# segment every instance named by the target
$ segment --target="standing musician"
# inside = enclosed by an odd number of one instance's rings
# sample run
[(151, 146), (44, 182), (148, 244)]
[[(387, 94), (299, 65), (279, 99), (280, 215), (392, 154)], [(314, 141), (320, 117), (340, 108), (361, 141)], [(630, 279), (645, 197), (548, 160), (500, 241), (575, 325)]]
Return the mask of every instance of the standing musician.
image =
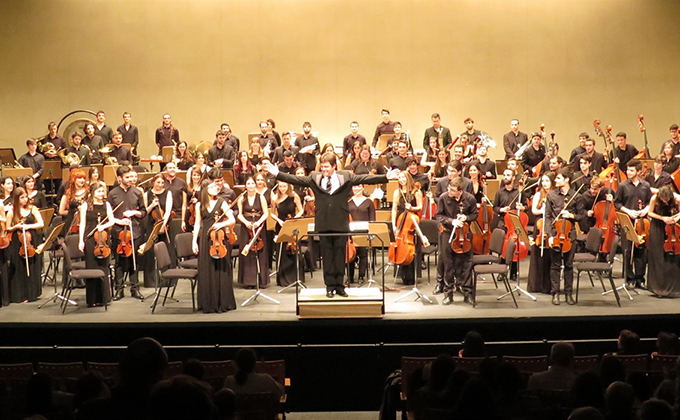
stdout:
[(419, 172), (419, 163), (417, 158), (412, 156), (406, 159), (406, 164), (408, 173), (410, 174), (414, 182), (420, 183), (421, 187), (421, 191), (424, 193), (430, 191), (430, 181), (428, 175), (425, 173)]
[(65, 228), (62, 232), (65, 237), (70, 233), (77, 233), (80, 219), (78, 216), (78, 210), (82, 203), (87, 199), (88, 189), (86, 181), (86, 175), (82, 169), (77, 168), (70, 171), (69, 178), (70, 178), (65, 187), (65, 192), (60, 201), (58, 212), (64, 218)]
[(122, 146), (123, 141), (123, 137), (121, 132), (117, 131), (113, 135), (112, 140), (114, 147), (112, 151), (108, 153), (110, 157), (115, 158), (118, 164), (125, 164), (126, 161), (129, 165), (133, 163), (133, 158), (130, 148)]
[(282, 145), (278, 147), (274, 150), (272, 158), (272, 162), (277, 163), (283, 162), (285, 152), (288, 151), (295, 157), (300, 149), (296, 146), (291, 144), (291, 134), (288, 130), (282, 134)]
[[(559, 305), (560, 281), (561, 274), (563, 274), (565, 299), (568, 305), (576, 304), (572, 296), (573, 276), (573, 259), (576, 247), (573, 243), (576, 238), (575, 223), (579, 221), (583, 213), (582, 202), (576, 197), (576, 191), (571, 188), (570, 184), (573, 174), (569, 168), (561, 168), (555, 177), (555, 189), (547, 193), (545, 230), (550, 229), (548, 242), (551, 250), (551, 264), (550, 272), (552, 304)], [(565, 224), (561, 230), (557, 229), (567, 221), (571, 221), (571, 227), (568, 231)], [(559, 247), (558, 243), (563, 241), (568, 243), (570, 241), (572, 245)]]
[(185, 171), (192, 167), (195, 163), (194, 158), (192, 152), (188, 150), (188, 144), (184, 141), (180, 141), (177, 146), (177, 149), (173, 159), (176, 163), (179, 170)]
[(542, 225), (542, 232), (545, 232), (545, 218), (544, 218), (548, 193), (555, 188), (555, 173), (548, 171), (540, 177), (540, 187), (533, 197), (531, 212), (536, 218), (536, 222), (534, 230), (534, 243), (531, 248), (528, 281), (528, 291), (532, 293), (540, 293), (549, 294), (551, 290), (550, 269), (551, 271), (551, 254), (549, 244), (544, 241), (539, 246), (539, 240), (545, 239), (545, 235), (540, 236), (538, 226)]
[(66, 149), (66, 142), (63, 137), (58, 134), (58, 125), (54, 122), (50, 122), (48, 125), (48, 129), (49, 133), (40, 141), (40, 145), (44, 147), (47, 143), (51, 143), (54, 147), (45, 151), (43, 154), (47, 160), (54, 160), (58, 159), (57, 152), (62, 149)]
[[(448, 190), (448, 185), (449, 181), (453, 179), (458, 177), (462, 177), (463, 166), (460, 162), (456, 160), (452, 160), (447, 167), (447, 176), (442, 178), (437, 182), (435, 190), (435, 197), (439, 197), (442, 194)], [(463, 177), (464, 185), (463, 189), (468, 192), (472, 193), (472, 185), (469, 179)]]
[(34, 205), (39, 209), (47, 208), (47, 203), (45, 195), (43, 192), (36, 189), (36, 183), (35, 179), (29, 176), (25, 176), (21, 181), (21, 185), (25, 190), (29, 198), (30, 203)]
[[(664, 143), (669, 142), (673, 145), (672, 152), (673, 156), (680, 154), (680, 137), (679, 128), (677, 124), (672, 124), (669, 128), (670, 138)], [(663, 144), (662, 149), (660, 153), (663, 153)]]
[(252, 250), (247, 255), (239, 254), (239, 264), (238, 283), (250, 289), (257, 287), (257, 275), (259, 274), (259, 286), (267, 286), (269, 282), (268, 250), (264, 248), (267, 243), (265, 231), (266, 227), (261, 231), (257, 231), (265, 224), (269, 214), (268, 206), (265, 197), (257, 191), (256, 181), (252, 177), (245, 180), (246, 194), (242, 195), (237, 202), (238, 210), (237, 218), (241, 223), (243, 227), (239, 236), (239, 249), (243, 250), (251, 241), (256, 233), (259, 234), (258, 243), (262, 241), (263, 247), (260, 251)]
[(668, 172), (664, 171), (664, 167), (665, 167), (667, 163), (666, 158), (662, 155), (660, 155), (655, 158), (653, 166), (653, 170), (645, 177), (645, 181), (649, 183), (652, 193), (656, 194), (662, 186), (669, 185), (674, 189), (673, 182), (673, 178)]
[[(271, 213), (272, 217), (276, 222), (276, 234), (278, 234), (285, 221), (294, 218), (302, 217), (304, 210), (300, 196), (296, 193), (291, 185), (280, 180), (272, 193), (271, 208)], [(298, 277), (302, 280), (304, 276), (303, 264), (296, 264), (296, 248), (282, 242), (279, 244), (278, 255), (279, 261), (277, 265), (277, 286), (285, 286), (295, 283)], [(296, 275), (296, 265), (299, 271)]]
[(158, 147), (158, 153), (161, 154), (163, 147), (176, 145), (180, 140), (180, 136), (179, 131), (173, 126), (172, 122), (172, 118), (170, 114), (164, 114), (162, 118), (162, 126), (156, 129), (155, 134), (155, 142)]
[(480, 170), (486, 179), (496, 179), (497, 175), (496, 170), (496, 166), (495, 162), (488, 158), (488, 149), (486, 145), (480, 144), (477, 148), (476, 157), (469, 162), (471, 163), (476, 162), (479, 166)]
[(196, 171), (191, 174), (190, 183), (187, 188), (188, 195), (187, 202), (187, 210), (183, 211), (184, 219), (183, 230), (190, 232), (193, 228), (198, 213), (195, 212), (196, 208), (196, 204), (200, 198), (201, 185), (204, 178), (202, 173)]
[(274, 135), (272, 130), (270, 130), (269, 125), (267, 121), (259, 121), (260, 134), (252, 140), (256, 139), (260, 145), (261, 149), (267, 149), (266, 154), (273, 151), (278, 145), (277, 139)]
[(216, 139), (215, 143), (208, 151), (208, 157), (210, 162), (213, 166), (225, 169), (232, 169), (236, 158), (234, 149), (229, 145), (225, 143), (227, 134), (219, 129), (216, 133)]
[(394, 133), (394, 123), (390, 119), (390, 111), (386, 109), (381, 109), (381, 115), (382, 121), (376, 128), (372, 142), (372, 147), (376, 148), (381, 135)]
[(407, 148), (407, 152), (414, 152), (408, 135), (402, 132), (402, 127), (401, 123), (397, 121), (398, 122), (394, 122), (393, 128), (394, 132), (393, 136), (390, 137), (387, 142), (388, 145), (392, 145), (395, 142), (400, 142), (398, 143), (404, 142)]
[(107, 144), (111, 142), (113, 136), (113, 132), (111, 128), (106, 125), (106, 115), (103, 110), (99, 110), (96, 115), (97, 123), (95, 129), (95, 134), (99, 136), (103, 139), (104, 144)]
[(441, 259), (443, 263), (445, 273), (443, 278), (445, 298), (442, 304), (447, 305), (453, 303), (453, 294), (454, 288), (461, 291), (464, 297), (464, 302), (472, 305), (472, 281), (471, 266), (472, 249), (463, 253), (457, 253), (452, 250), (449, 240), (454, 228), (462, 229), (464, 224), (477, 219), (478, 211), (474, 196), (464, 190), (463, 178), (458, 177), (449, 181), (448, 190), (439, 197), (437, 207), (436, 220), (440, 222), (443, 228), (440, 238)]
[(674, 153), (674, 145), (672, 141), (666, 141), (663, 145), (661, 154), (665, 157), (666, 163), (663, 170), (669, 174), (673, 174), (680, 166), (680, 160)]
[[(329, 152), (321, 157), (320, 172), (314, 172), (305, 177), (300, 177), (279, 173), (278, 168), (270, 164), (269, 171), (278, 179), (296, 185), (309, 187), (315, 195), (316, 210), (315, 215), (315, 230), (321, 233), (344, 233), (349, 231), (348, 204), (347, 199), (351, 186), (357, 184), (380, 184), (396, 178), (397, 171), (391, 170), (385, 175), (354, 175), (346, 171), (336, 171), (337, 157)], [(348, 297), (343, 282), (343, 277), (345, 265), (345, 256), (346, 236), (320, 236), (320, 243), (321, 256), (323, 260), (324, 280), (327, 291), (326, 297), (332, 298), (334, 293), (344, 297)]]
[(511, 131), (503, 135), (503, 144), (505, 152), (505, 158), (506, 160), (514, 156), (518, 149), (528, 141), (528, 135), (519, 131), (519, 120), (514, 118), (511, 122)]
[[(127, 166), (119, 166), (117, 170), (118, 186), (114, 187), (108, 195), (107, 199), (112, 208), (116, 208), (119, 204), (124, 203), (113, 213), (117, 223), (112, 227), (112, 249), (115, 254), (115, 273), (114, 280), (116, 293), (113, 300), (118, 301), (124, 297), (124, 275), (128, 273), (131, 286), (131, 296), (136, 299), (143, 300), (144, 298), (139, 291), (138, 276), (138, 267), (136, 267), (136, 254), (141, 236), (140, 220), (146, 216), (146, 208), (144, 204), (142, 194), (138, 188), (133, 186), (134, 179), (137, 175)], [(131, 235), (131, 241), (127, 241), (132, 248), (132, 253), (129, 257), (117, 251), (120, 243), (126, 239), (122, 234), (127, 230)]]
[(595, 151), (595, 138), (587, 138), (584, 143), (585, 153), (587, 155), (591, 158), (591, 170), (595, 173), (600, 173), (606, 167), (605, 160), (605, 156), (600, 153)]
[(579, 157), (584, 153), (586, 153), (585, 143), (589, 136), (588, 132), (583, 132), (579, 134), (579, 145), (574, 148), (571, 152), (569, 158), (568, 165), (575, 167)]
[(353, 147), (354, 143), (357, 142), (362, 146), (367, 144), (366, 139), (363, 135), (359, 134), (358, 131), (359, 125), (357, 121), (352, 121), (350, 124), (350, 134), (344, 137), (343, 142), (343, 156), (346, 157), (351, 154)]
[[(497, 221), (495, 226), (505, 229), (512, 228), (505, 226), (504, 218), (506, 214), (512, 210), (525, 211), (528, 197), (518, 186), (519, 182), (512, 170), (509, 168), (504, 171), (500, 189), (497, 192), (494, 198), (493, 209)], [(511, 279), (516, 279), (518, 270), (518, 263), (514, 261), (511, 264)]]
[(0, 198), (3, 200), (3, 204), (6, 208), (6, 212), (11, 208), (13, 204), (13, 200), (12, 193), (16, 186), (14, 181), (12, 177), (8, 176), (3, 176), (5, 177), (0, 178)]
[[(139, 132), (137, 127), (131, 124), (131, 113), (126, 111), (122, 116), (123, 120), (123, 124), (117, 127), (117, 131), (121, 133), (123, 137), (123, 143), (131, 144), (131, 152), (133, 156), (133, 160), (138, 157), (137, 149), (139, 142)], [(130, 163), (136, 163), (135, 161)]]
[(632, 159), (639, 153), (636, 147), (627, 143), (627, 136), (625, 132), (620, 132), (616, 134), (616, 141), (617, 145), (614, 149), (614, 163), (618, 163), (617, 169), (623, 170), (623, 168), (627, 168), (627, 163)]
[(677, 252), (678, 246), (671, 246), (673, 238), (678, 238), (677, 224), (680, 219), (680, 201), (674, 194), (670, 185), (664, 185), (651, 199), (649, 207), (649, 216), (652, 220), (649, 235), (649, 243), (655, 245), (649, 247), (648, 263), (648, 290), (660, 297), (680, 297), (680, 282), (677, 275), (680, 264), (680, 257)]
[(522, 156), (522, 165), (525, 171), (532, 171), (534, 167), (535, 167), (544, 160), (546, 153), (545, 146), (541, 143), (542, 137), (540, 132), (536, 132), (532, 134), (531, 142), (531, 146), (525, 150)]
[[(6, 214), (11, 207), (4, 204), (4, 200), (0, 200), (0, 237), (2, 241), (2, 246), (0, 246), (0, 307), (9, 305), (10, 303), (9, 287), (8, 268), (8, 262), (10, 255), (9, 245), (10, 239), (6, 230)], [(0, 192), (3, 190), (1, 187)], [(0, 179), (1, 182), (4, 179)]]
[(297, 154), (297, 158), (300, 163), (307, 171), (311, 171), (315, 169), (317, 162), (317, 155), (320, 147), (318, 138), (311, 134), (311, 122), (303, 122), (303, 135), (296, 138), (295, 144), (299, 149)]
[(27, 139), (26, 144), (28, 151), (18, 159), (20, 165), (25, 168), (31, 168), (33, 172), (32, 176), (36, 181), (38, 190), (40, 189), (41, 183), (41, 177), (43, 173), (45, 165), (45, 158), (41, 154), (37, 152), (37, 142), (32, 139)]
[[(167, 233), (168, 225), (173, 209), (173, 194), (165, 187), (166, 183), (162, 173), (157, 173), (153, 178), (151, 182), (151, 186), (143, 197), (147, 213), (151, 218), (149, 226), (161, 221), (163, 222), (163, 226), (159, 233), (159, 240), (163, 240), (168, 241)], [(170, 165), (171, 161), (166, 167)]]
[(590, 187), (590, 182), (594, 177), (598, 177), (596, 173), (592, 171), (592, 158), (585, 154), (583, 154), (578, 157), (579, 167), (580, 170), (574, 174), (574, 180), (572, 183), (574, 188), (577, 189), (583, 185), (582, 191), (586, 191)]
[(71, 145), (66, 149), (67, 155), (74, 153), (78, 158), (78, 162), (73, 162), (74, 164), (70, 166), (89, 166), (91, 162), (89, 150), (82, 144), (82, 136), (79, 132), (74, 132), (71, 136)]
[(596, 222), (594, 208), (597, 203), (606, 200), (612, 202), (614, 201), (614, 193), (610, 187), (605, 187), (603, 178), (593, 177), (590, 181), (588, 190), (581, 194), (582, 206), (586, 213), (584, 218), (580, 221), (579, 226), (584, 233), (588, 233), (590, 229), (594, 226)]
[(234, 166), (234, 180), (235, 184), (240, 185), (244, 185), (246, 179), (254, 176), (255, 172), (255, 168), (248, 156), (248, 151), (239, 151), (237, 161)]
[[(410, 217), (409, 214), (414, 214), (421, 210), (423, 205), (423, 194), (421, 190), (415, 182), (409, 172), (402, 172), (397, 176), (398, 188), (393, 192), (391, 218), (393, 231), (396, 237), (399, 233), (399, 226), (397, 222), (399, 216)], [(415, 237), (411, 239), (416, 245), (416, 254), (412, 262), (408, 265), (398, 266), (401, 270), (401, 277), (404, 285), (414, 285), (416, 277), (415, 267), (420, 260), (421, 251), (419, 243)]]
[[(104, 285), (99, 279), (87, 279), (85, 283), (86, 287), (86, 302), (88, 307), (97, 306), (110, 301), (109, 262), (111, 250), (109, 239), (103, 236), (109, 228), (116, 223), (110, 203), (106, 202), (106, 186), (99, 183), (90, 185), (89, 198), (80, 207), (79, 248), (85, 255), (86, 269), (99, 269), (106, 273)], [(107, 248), (109, 255), (105, 255)]]
[[(352, 185), (352, 196), (348, 202), (348, 209), (353, 221), (362, 221), (371, 222), (375, 221), (375, 207), (372, 202), (367, 196), (362, 184)], [(348, 269), (348, 284), (354, 283), (355, 262), (358, 262), (358, 281), (361, 285), (365, 280), (368, 267), (368, 247), (356, 247), (356, 257), (354, 261), (350, 261)]]
[(464, 124), (467, 129), (459, 135), (467, 134), (471, 144), (477, 147), (477, 151), (480, 145), (480, 136), (482, 135), (481, 131), (474, 128), (474, 121), (470, 116), (464, 120)]
[(236, 151), (240, 150), (240, 139), (232, 133), (230, 126), (228, 123), (222, 123), (220, 126), (221, 130), (228, 134), (227, 135), (226, 144), (229, 144)]
[(485, 182), (478, 163), (473, 162), (468, 165), (468, 174), (472, 189), (472, 194), (477, 204), (481, 205), (485, 195)]
[(194, 157), (195, 161), (194, 165), (188, 169), (187, 174), (187, 179), (191, 179), (191, 176), (194, 171), (202, 175), (207, 172), (210, 168), (206, 163), (206, 159), (204, 154), (199, 152)]
[(39, 242), (37, 230), (44, 228), (44, 222), (38, 209), (30, 203), (28, 196), (23, 188), (17, 187), (13, 192), (13, 208), (7, 213), (6, 222), (6, 230), (13, 233), (11, 242), (8, 248), (8, 255), (10, 264), (8, 273), (10, 301), (16, 303), (35, 301), (41, 294), (41, 288), (42, 254), (30, 255), (30, 249), (37, 247)]
[(389, 162), (389, 166), (393, 168), (397, 168), (403, 171), (407, 170), (407, 162), (406, 162), (409, 157), (407, 144), (403, 141), (398, 141), (397, 155), (392, 158)]
[(198, 310), (207, 313), (218, 313), (236, 309), (236, 304), (233, 289), (233, 272), (231, 262), (231, 246), (228, 240), (224, 238), (223, 243), (226, 247), (226, 257), (220, 258), (216, 249), (215, 258), (211, 253), (211, 248), (219, 248), (216, 243), (211, 243), (211, 234), (214, 230), (216, 239), (220, 230), (227, 228), (233, 229), (235, 222), (233, 212), (225, 201), (218, 195), (220, 186), (213, 181), (204, 180), (201, 189), (201, 199), (195, 205), (196, 220), (193, 229), (193, 240), (192, 244), (193, 252), (198, 255), (197, 296)]
[[(617, 210), (627, 213), (634, 223), (637, 219), (646, 218), (649, 208), (649, 204), (652, 196), (651, 187), (646, 181), (640, 179), (640, 173), (642, 169), (642, 163), (636, 159), (632, 159), (627, 162), (626, 173), (628, 179), (620, 183), (617, 190), (614, 203)], [(645, 288), (645, 273), (647, 262), (647, 258), (646, 247), (634, 247), (632, 242), (627, 239), (625, 235), (621, 235), (621, 244), (624, 254), (623, 265), (628, 287)], [(617, 134), (617, 141), (619, 137)]]
[(425, 153), (422, 155), (420, 164), (425, 167), (430, 171), (437, 161), (439, 150), (442, 149), (439, 144), (437, 137), (433, 136), (429, 138), (429, 140), (425, 149)]
[(85, 136), (82, 140), (82, 144), (88, 149), (88, 152), (91, 163), (97, 163), (101, 162), (101, 156), (99, 150), (103, 148), (105, 144), (101, 136), (96, 135), (96, 126), (92, 123), (87, 123), (85, 127)]
[(172, 197), (172, 211), (174, 214), (168, 225), (168, 230), (172, 238), (181, 231), (186, 231), (186, 226), (184, 222), (186, 218), (187, 202), (187, 197), (188, 189), (187, 182), (177, 176), (177, 164), (169, 161), (166, 165), (164, 175), (164, 188), (168, 190)]
[(452, 137), (450, 129), (441, 125), (441, 116), (437, 113), (433, 113), (431, 117), (432, 123), (433, 125), (425, 130), (423, 141), (423, 148), (427, 149), (429, 144), (432, 137), (436, 138), (440, 146), (441, 147), (445, 147), (452, 143)]

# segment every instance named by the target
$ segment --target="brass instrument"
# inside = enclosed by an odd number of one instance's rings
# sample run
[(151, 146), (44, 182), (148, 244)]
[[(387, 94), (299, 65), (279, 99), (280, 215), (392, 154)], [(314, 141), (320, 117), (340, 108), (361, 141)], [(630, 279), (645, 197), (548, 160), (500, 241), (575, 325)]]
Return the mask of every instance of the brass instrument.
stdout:
[(99, 152), (103, 157), (104, 163), (107, 165), (118, 165), (118, 160), (114, 157), (110, 157), (109, 154), (114, 150), (108, 146), (105, 146), (99, 150)]
[(23, 169), (24, 169), (24, 166), (20, 164), (16, 159), (14, 162), (14, 168)]
[(63, 164), (70, 166), (75, 166), (79, 165), (82, 159), (76, 154), (72, 152), (71, 153), (67, 153), (66, 149), (61, 149), (57, 152), (57, 156), (62, 160)]
[(38, 143), (38, 148), (40, 153), (44, 154), (51, 151), (55, 151), (55, 147), (53, 143), (49, 142), (46, 142), (42, 143)]

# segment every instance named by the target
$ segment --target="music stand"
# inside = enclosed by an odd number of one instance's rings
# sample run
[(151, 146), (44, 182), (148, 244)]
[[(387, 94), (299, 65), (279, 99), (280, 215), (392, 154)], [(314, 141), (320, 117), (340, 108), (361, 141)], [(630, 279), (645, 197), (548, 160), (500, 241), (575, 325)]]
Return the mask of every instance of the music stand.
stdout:
[[(368, 226), (369, 234), (378, 239), (383, 245), (387, 244), (388, 247), (391, 242), (394, 242), (393, 233), (391, 229), (391, 220), (389, 221), (379, 221), (369, 222)], [(382, 285), (369, 276), (369, 277), (365, 284), (369, 288), (373, 283), (384, 291), (392, 289), (384, 285), (384, 279)], [(383, 279), (385, 273), (393, 264), (390, 262), (385, 263), (384, 259), (384, 248), (381, 254), (383, 264), (378, 271), (382, 271)], [(363, 238), (357, 237), (355, 240), (355, 244), (360, 244), (356, 246), (362, 246), (364, 243), (360, 240)], [(375, 261), (376, 255), (372, 253), (368, 253), (372, 255), (374, 260), (372, 266), (373, 267), (372, 274), (375, 274)], [(367, 245), (373, 248), (370, 240)]]
[(14, 151), (13, 148), (0, 148), (0, 165), (13, 165), (16, 160), (17, 159)]
[(42, 179), (61, 179), (62, 171), (62, 162), (59, 160), (46, 160), (43, 172)]
[(296, 292), (298, 287), (305, 288), (304, 279), (299, 279), (299, 265), (301, 249), (299, 242), (299, 238), (306, 236), (308, 233), (308, 227), (310, 223), (313, 223), (314, 219), (313, 217), (308, 217), (304, 218), (295, 218), (284, 221), (275, 242), (280, 244), (279, 255), (279, 263), (276, 268), (280, 270), (280, 256), (283, 251), (283, 243), (294, 241), (296, 244), (295, 263), (296, 277), (296, 281), (286, 286), (276, 293), (280, 293), (294, 286), (296, 287)]
[(50, 226), (51, 223), (55, 212), (55, 208), (49, 207), (51, 208), (39, 209), (40, 213), (44, 223), (45, 228), (46, 227)]
[[(626, 237), (631, 243), (631, 259), (633, 258), (635, 246), (641, 246), (642, 241), (635, 231), (634, 225), (628, 214), (617, 211), (616, 214), (618, 222), (620, 226), (620, 231), (624, 232)], [(623, 290), (628, 296), (629, 300), (633, 300), (633, 298), (629, 292), (629, 291), (625, 277), (625, 262), (623, 265), (624, 270), (623, 270), (624, 281), (622, 285), (616, 288), (616, 290)], [(602, 292), (602, 296), (613, 292), (612, 290), (608, 291)], [(634, 288), (630, 290), (633, 290), (637, 296), (640, 293)]]
[(140, 255), (142, 255), (152, 248), (164, 224), (163, 219), (154, 225), (152, 230), (146, 242), (140, 246), (138, 253)]
[(28, 176), (32, 176), (34, 171), (30, 168), (3, 168), (2, 172), (4, 176), (8, 176), (12, 178), (16, 181), (19, 177)]
[(380, 135), (378, 140), (377, 147), (378, 150), (383, 151), (388, 147), (388, 141), (395, 135), (393, 134), (384, 134)]
[[(77, 306), (77, 302), (73, 301), (58, 293), (56, 278), (57, 267), (56, 266), (54, 253), (55, 251), (51, 248), (54, 242), (65, 225), (65, 223), (63, 222), (55, 226), (44, 243), (38, 246), (36, 253), (40, 256), (45, 249), (49, 249), (52, 253), (47, 269), (44, 275), (45, 279), (50, 278), (54, 284), (54, 294), (37, 307), (40, 309), (48, 303), (55, 303), (58, 299), (74, 306)], [(48, 273), (54, 263), (55, 273), (54, 277), (49, 278)]]
[(234, 174), (233, 169), (222, 169), (222, 176), (224, 180), (225, 184), (231, 187), (234, 185)]
[[(268, 296), (261, 291), (260, 286), (261, 267), (260, 266), (259, 255), (262, 250), (258, 250), (255, 246), (254, 250), (252, 246), (248, 251), (253, 253), (256, 263), (257, 270), (256, 273), (256, 292), (240, 305), (243, 307), (253, 301), (257, 302), (257, 298), (261, 296), (275, 304), (280, 304), (280, 301)], [(256, 245), (258, 237), (260, 237), (266, 226), (262, 225), (255, 233), (251, 243)], [(247, 256), (246, 249), (240, 252), (242, 255)], [(266, 237), (261, 239), (265, 241)]]
[(520, 274), (519, 269), (520, 265), (519, 256), (519, 242), (523, 242), (528, 246), (531, 242), (525, 229), (520, 220), (518, 215), (509, 212), (508, 215), (512, 225), (518, 241), (515, 248), (515, 255), (517, 258), (517, 283), (514, 288), (497, 298), (497, 301), (517, 291), (518, 295), (523, 294), (535, 301), (538, 299), (525, 290), (520, 287)]

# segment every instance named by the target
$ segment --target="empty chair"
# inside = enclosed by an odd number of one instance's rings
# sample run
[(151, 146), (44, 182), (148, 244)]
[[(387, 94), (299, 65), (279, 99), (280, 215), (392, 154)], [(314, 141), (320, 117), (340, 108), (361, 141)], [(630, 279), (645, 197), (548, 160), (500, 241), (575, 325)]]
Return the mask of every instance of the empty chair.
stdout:
[(618, 245), (618, 236), (614, 238), (614, 239), (606, 262), (584, 262), (573, 265), (577, 272), (577, 279), (575, 300), (578, 304), (580, 280), (581, 272), (588, 272), (588, 274), (594, 273), (600, 281), (604, 289), (604, 283), (602, 275), (606, 275), (607, 276), (618, 305), (620, 308), (620, 299), (617, 288), (613, 279), (613, 265), (617, 247)]
[(199, 270), (184, 268), (170, 268), (171, 262), (166, 243), (162, 241), (154, 244), (154, 251), (156, 258), (156, 262), (159, 280), (158, 285), (158, 292), (155, 297), (152, 306), (152, 313), (154, 313), (162, 290), (165, 286), (166, 289), (162, 305), (165, 305), (170, 289), (173, 288), (178, 280), (183, 279), (189, 280), (191, 284), (192, 305), (192, 309), (195, 313), (195, 296), (196, 278)]
[(430, 259), (431, 255), (434, 255), (435, 268), (437, 266), (438, 258), (439, 223), (435, 220), (421, 219), (419, 225), (423, 234), (428, 240), (430, 244), (428, 247), (423, 247), (421, 251), (424, 256), (427, 256), (427, 266), (428, 284), (430, 284), (431, 277), (430, 270)]
[(473, 267), (473, 289), (472, 293), (473, 301), (473, 307), (476, 307), (477, 283), (477, 276), (485, 274), (497, 274), (502, 281), (507, 291), (511, 295), (517, 309), (518, 307), (517, 301), (514, 293), (511, 292), (511, 287), (509, 281), (511, 264), (515, 250), (515, 239), (510, 239), (506, 248), (505, 259), (505, 263), (501, 263), (479, 264)]
[(574, 356), (572, 363), (572, 371), (575, 373), (580, 373), (588, 371), (598, 372), (599, 368), (599, 363), (600, 359), (599, 355), (589, 355), (587, 356)]
[(193, 233), (189, 232), (181, 233), (175, 236), (174, 242), (179, 268), (185, 268), (198, 269), (198, 261), (197, 257), (193, 252), (192, 246), (193, 242)]
[(638, 354), (636, 355), (614, 355), (614, 357), (620, 361), (625, 367), (627, 372), (638, 371), (647, 371), (649, 364), (649, 356), (646, 354)]
[[(585, 262), (595, 262), (597, 259), (602, 240), (602, 230), (598, 228), (591, 228), (587, 235), (584, 235), (585, 247), (585, 252), (579, 253), (575, 253), (573, 261), (574, 264)], [(594, 285), (592, 277), (588, 272), (592, 287)], [(604, 284), (603, 286), (603, 292), (604, 290)]]
[[(501, 255), (506, 233), (504, 229), (497, 228), (493, 230), (489, 246), (489, 254), (484, 254), (472, 255), (471, 264), (473, 268), (477, 265), (484, 264), (501, 263)], [(498, 288), (497, 281), (494, 274), (491, 274), (495, 287)]]
[[(106, 280), (106, 273), (100, 269), (75, 269), (73, 266), (70, 254), (70, 250), (65, 241), (62, 245), (63, 258), (64, 262), (64, 274), (66, 278), (61, 294), (66, 300), (61, 302), (63, 315), (68, 305), (67, 301), (70, 300), (71, 294), (78, 281), (84, 282), (89, 279), (97, 279), (102, 282), (102, 290), (106, 290), (108, 286)], [(107, 299), (102, 299), (103, 305), (106, 312), (108, 309)]]

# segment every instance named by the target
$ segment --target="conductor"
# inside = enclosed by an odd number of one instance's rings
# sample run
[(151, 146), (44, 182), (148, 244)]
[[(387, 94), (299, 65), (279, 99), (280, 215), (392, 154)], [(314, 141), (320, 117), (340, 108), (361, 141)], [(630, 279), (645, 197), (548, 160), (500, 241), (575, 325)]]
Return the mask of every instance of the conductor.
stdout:
[[(381, 184), (397, 177), (399, 170), (392, 169), (385, 175), (355, 175), (347, 171), (336, 171), (337, 161), (334, 153), (325, 153), (320, 160), (320, 172), (314, 171), (307, 176), (293, 176), (279, 171), (278, 167), (270, 163), (266, 164), (269, 171), (276, 179), (292, 184), (311, 188), (316, 198), (315, 230), (320, 233), (344, 233), (349, 232), (349, 221), (348, 200), (353, 185), (362, 184)], [(320, 236), (320, 253), (323, 260), (323, 274), (328, 298), (332, 298), (336, 294), (343, 297), (347, 297), (343, 283), (345, 263), (346, 236)]]

